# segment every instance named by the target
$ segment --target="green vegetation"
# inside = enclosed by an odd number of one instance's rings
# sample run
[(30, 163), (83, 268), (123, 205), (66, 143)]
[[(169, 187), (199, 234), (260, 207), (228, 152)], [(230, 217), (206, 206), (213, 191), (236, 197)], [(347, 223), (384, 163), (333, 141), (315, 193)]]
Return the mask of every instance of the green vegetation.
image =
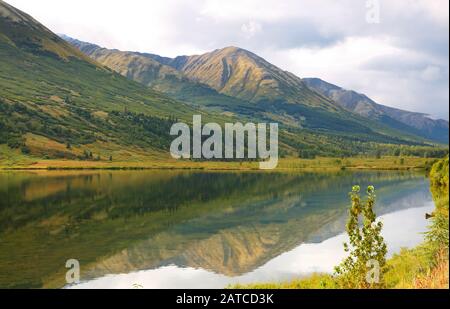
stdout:
[(247, 285), (243, 285), (239, 284), (231, 286), (228, 288), (239, 289), (335, 289), (339, 288), (338, 282), (331, 275), (323, 274), (313, 274), (307, 278), (299, 280), (294, 280), (286, 282), (276, 283), (259, 283)]
[[(16, 23), (7, 18), (0, 16), (0, 145), (7, 145), (9, 151), (2, 146), (0, 153), (0, 165), (13, 167), (20, 162), (39, 162), (43, 160), (61, 160), (72, 161), (69, 166), (89, 167), (88, 161), (109, 163), (111, 155), (116, 166), (123, 162), (154, 162), (157, 156), (161, 162), (169, 158), (168, 145), (171, 139), (168, 135), (170, 126), (176, 120), (191, 121), (193, 114), (202, 114), (205, 120), (220, 123), (242, 121), (263, 122), (276, 121), (280, 123), (280, 155), (286, 157), (312, 158), (321, 156), (340, 157), (350, 157), (376, 154), (385, 155), (435, 157), (447, 151), (446, 146), (439, 146), (407, 136), (335, 108), (317, 95), (307, 90), (301, 90), (309, 95), (300, 104), (270, 103), (254, 104), (221, 94), (205, 85), (197, 84), (181, 88), (182, 95), (167, 94), (188, 103), (180, 102), (161, 93), (124, 77), (118, 73), (95, 62), (21, 12)], [(2, 9), (14, 10), (2, 2)], [(154, 89), (165, 90), (161, 84)], [(176, 89), (170, 85), (166, 89)]]
[[(1, 2), (0, 29), (0, 145), (7, 145), (11, 150), (10, 154), (15, 155), (17, 150), (31, 158), (81, 160), (85, 150), (93, 153), (95, 158), (106, 161), (111, 156), (131, 160), (144, 157), (151, 158), (156, 152), (161, 153), (168, 148), (170, 124), (176, 119), (191, 120), (193, 114), (204, 114), (205, 118), (222, 123), (227, 116), (211, 116), (191, 106), (174, 100), (160, 93), (130, 80), (95, 62), (23, 13)], [(4, 10), (9, 11), (12, 17), (19, 19), (15, 21), (3, 16)], [(45, 141), (38, 145), (34, 140)], [(0, 161), (4, 161), (5, 157), (0, 157)]]
[[(381, 287), (388, 288), (449, 288), (449, 217), (449, 156), (433, 164), (430, 174), (431, 189), (436, 206), (436, 210), (433, 214), (432, 222), (427, 233), (425, 242), (416, 248), (410, 249), (404, 249), (387, 261)], [(309, 277), (282, 283), (268, 283), (232, 286), (232, 288), (249, 288), (253, 289), (276, 288), (282, 289), (309, 288), (349, 288), (348, 281), (342, 281), (342, 277), (325, 274), (314, 274)], [(374, 236), (375, 243), (379, 244), (376, 231), (371, 230), (370, 235)], [(353, 274), (354, 267), (346, 267), (352, 271), (344, 274)], [(360, 272), (356, 271), (356, 277), (360, 283)], [(353, 194), (352, 200), (358, 201), (358, 197)], [(372, 251), (372, 247), (368, 246), (368, 252)], [(362, 289), (367, 286), (356, 286)], [(359, 205), (353, 201), (352, 205)], [(349, 265), (353, 266), (353, 259)], [(350, 219), (353, 224), (355, 219)], [(356, 251), (358, 255), (363, 253)], [(379, 254), (384, 252), (380, 249)], [(351, 286), (355, 286), (352, 282)]]
[[(339, 104), (323, 93), (319, 96), (304, 85), (309, 81), (282, 71), (256, 55), (241, 48), (229, 47), (198, 56), (185, 56), (172, 59), (151, 54), (105, 49), (93, 44), (79, 41), (65, 36), (64, 38), (88, 56), (126, 77), (163, 92), (176, 99), (200, 106), (215, 113), (226, 113), (254, 119), (276, 121), (282, 124), (294, 135), (307, 136), (309, 140), (313, 134), (330, 138), (321, 148), (313, 145), (319, 145), (316, 137), (310, 147), (306, 145), (296, 146), (301, 140), (292, 141), (288, 144), (297, 148), (299, 152), (303, 152), (302, 158), (311, 158), (316, 155), (327, 156), (338, 156), (340, 151), (347, 156), (360, 152), (386, 154), (386, 151), (364, 148), (368, 142), (403, 144), (423, 144), (426, 137), (432, 136), (434, 140), (445, 144), (448, 139), (448, 123), (442, 120), (438, 121), (431, 120), (420, 114), (397, 110), (393, 112), (386, 107), (365, 102), (383, 110), (376, 113), (376, 117), (357, 116), (335, 105)], [(411, 126), (411, 118), (403, 115), (411, 115), (419, 124), (420, 130)], [(363, 142), (362, 151), (348, 144), (352, 142)], [(422, 128), (424, 123), (434, 132), (430, 135), (427, 129)], [(334, 152), (333, 143), (341, 145)], [(403, 118), (396, 119), (399, 112)], [(393, 114), (394, 119), (384, 113)], [(363, 96), (359, 96), (365, 100), (370, 100)]]
[[(0, 94), (0, 144), (6, 144), (13, 149), (23, 149), (26, 154), (33, 154), (42, 157), (75, 159), (76, 155), (70, 148), (79, 147), (91, 147), (85, 145), (107, 143), (125, 148), (131, 145), (131, 151), (138, 152), (143, 146), (149, 151), (160, 150), (167, 145), (169, 131), (166, 126), (170, 123), (169, 117), (182, 117), (187, 111), (194, 112), (184, 105), (175, 102), (136, 83), (131, 82), (120, 76), (73, 57), (68, 61), (27, 53), (4, 43), (0, 39), (0, 57), (1, 61), (0, 78), (1, 89)], [(27, 133), (41, 136), (55, 142), (72, 145), (60, 154), (52, 147), (47, 148), (48, 154), (30, 147), (26, 138)]]
[(431, 184), (431, 189), (436, 206), (436, 212), (438, 212), (445, 216), (448, 215), (449, 207), (449, 158), (448, 155), (445, 159), (441, 160), (434, 164), (431, 170), (429, 175)]
[[(349, 217), (346, 228), (350, 244), (344, 243), (344, 250), (350, 254), (335, 270), (340, 285), (344, 288), (371, 288), (383, 286), (383, 276), (386, 271), (386, 261), (387, 247), (381, 234), (382, 226), (382, 222), (376, 222), (376, 216), (373, 209), (375, 204), (375, 190), (373, 186), (369, 186), (367, 190), (367, 201), (362, 202), (359, 194), (360, 190), (360, 186), (353, 186), (351, 195), (351, 207), (349, 213)], [(375, 268), (374, 277), (367, 278), (368, 274)], [(361, 229), (359, 225), (361, 215), (363, 225)]]
[[(165, 82), (133, 81), (87, 57), (28, 16), (0, 1), (0, 10), (10, 10), (17, 21), (0, 14), (0, 169), (176, 169), (257, 170), (257, 162), (198, 162), (187, 160), (174, 161), (168, 155), (170, 125), (179, 120), (190, 122), (193, 114), (202, 114), (206, 120), (218, 122), (275, 121), (280, 123), (280, 171), (291, 171), (365, 169), (401, 169), (428, 168), (435, 159), (449, 152), (446, 145), (438, 145), (397, 128), (348, 113), (329, 100), (306, 88), (300, 79), (283, 72), (249, 52), (233, 48), (202, 56), (208, 68), (183, 73), (210, 82), (209, 86), (185, 81), (180, 77), (164, 73)], [(10, 287), (60, 287), (63, 283), (64, 261), (67, 256), (78, 256), (93, 274), (100, 261), (117, 258), (126, 249), (137, 250), (135, 269), (158, 265), (162, 260), (169, 261), (188, 248), (195, 248), (198, 239), (216, 244), (216, 239), (209, 240), (213, 232), (226, 240), (224, 245), (241, 241), (241, 248), (248, 248), (248, 243), (256, 243), (255, 254), (242, 254), (237, 272), (219, 258), (221, 264), (197, 248), (202, 256), (224, 273), (232, 274), (262, 263), (296, 244), (319, 225), (342, 215), (338, 204), (295, 208), (285, 202), (300, 196), (296, 176), (271, 174), (261, 180), (263, 174), (226, 175), (218, 181), (210, 175), (168, 175), (169, 171), (161, 172), (157, 180), (129, 174), (114, 183), (112, 174), (78, 171), (76, 176), (68, 172), (66, 182), (61, 183), (62, 174), (40, 176), (48, 178), (43, 188), (39, 178), (33, 173), (12, 177), (0, 175), (2, 180), (0, 207), (1, 218), (0, 285)], [(403, 251), (387, 263), (388, 269), (384, 277), (386, 287), (408, 286), (410, 278), (422, 286), (439, 281), (438, 270), (448, 268), (448, 158), (431, 169), (430, 177), (437, 206), (426, 244), (417, 249)], [(316, 275), (280, 287), (323, 288), (342, 287), (332, 275)], [(314, 185), (312, 191), (336, 189), (329, 174), (305, 178)], [(271, 218), (275, 225), (285, 222), (279, 235), (273, 235), (268, 219), (271, 208), (286, 210), (281, 217)], [(219, 76), (216, 67), (232, 68), (239, 78), (219, 81), (209, 77)], [(371, 240), (376, 240), (377, 230), (368, 230), (367, 254), (372, 254)], [(149, 235), (154, 236), (158, 253), (146, 246)], [(223, 60), (232, 62), (235, 52), (245, 61), (223, 66)], [(247, 72), (256, 72), (252, 78), (246, 78), (245, 90), (239, 86)], [(253, 223), (256, 216), (263, 223), (247, 228), (244, 223)], [(293, 225), (305, 226), (297, 235), (291, 232)], [(151, 258), (140, 260), (141, 252), (145, 252)], [(224, 225), (209, 223), (217, 217)], [(173, 188), (182, 188), (177, 196), (173, 195)], [(224, 81), (222, 94), (215, 90)], [(31, 263), (39, 263), (39, 267), (29, 269)], [(280, 194), (277, 189), (284, 186), (288, 188)], [(262, 242), (259, 235), (271, 235)], [(178, 59), (186, 64), (194, 59)], [(233, 228), (222, 231), (225, 223)], [(348, 263), (350, 274), (355, 267)], [(369, 212), (367, 217), (372, 220), (374, 215)], [(18, 256), (11, 264), (11, 256)], [(198, 222), (202, 215), (206, 220)]]
[[(91, 46), (93, 60), (24, 13), (0, 1), (0, 145), (5, 145), (12, 150), (0, 159), (1, 164), (19, 161), (13, 158), (18, 152), (34, 161), (41, 159), (73, 160), (82, 168), (86, 160), (85, 151), (93, 154), (94, 161), (107, 162), (112, 155), (116, 162), (154, 161), (155, 156), (168, 157), (168, 128), (175, 118), (190, 123), (193, 114), (203, 114), (205, 121), (223, 122), (278, 122), (280, 126), (280, 156), (287, 157), (313, 158), (317, 157), (398, 156), (438, 157), (448, 152), (447, 145), (438, 145), (412, 134), (348, 112), (330, 100), (309, 89), (300, 78), (282, 71), (256, 55), (238, 48), (227, 48), (200, 56), (167, 59), (151, 55), (106, 50)], [(227, 80), (217, 80), (218, 71), (227, 68), (232, 69)], [(194, 68), (187, 65), (201, 58), (203, 64)], [(130, 70), (132, 64), (140, 69)]]
[(436, 206), (431, 218), (432, 222), (426, 234), (426, 239), (424, 243), (416, 248), (408, 250), (403, 250), (389, 261), (390, 269), (386, 276), (386, 281), (390, 283), (390, 287), (401, 288), (449, 288), (449, 185), (449, 156), (435, 163), (432, 167), (429, 175), (432, 195)]
[[(259, 170), (259, 165), (257, 161), (209, 161), (177, 160), (169, 158), (161, 158), (160, 154), (152, 154), (144, 153), (139, 156), (109, 146), (106, 150), (89, 144), (84, 147), (72, 146), (71, 151), (76, 154), (77, 160), (43, 158), (23, 154), (20, 149), (11, 149), (5, 145), (0, 145), (0, 169), (99, 169), (176, 169), (209, 170), (238, 170), (242, 171), (253, 170)], [(405, 157), (400, 165), (398, 157), (383, 157), (379, 159), (363, 156), (345, 158), (317, 157), (313, 159), (291, 158), (281, 158), (275, 171), (320, 171), (325, 170), (329, 171), (348, 170), (412, 170), (416, 169), (427, 170), (434, 160), (418, 157)], [(48, 144), (62, 152), (67, 152), (66, 145), (54, 143), (43, 137), (27, 135), (29, 144), (32, 148), (37, 149), (46, 148)], [(105, 159), (113, 155), (114, 161), (107, 160), (97, 161), (93, 159), (98, 155)]]

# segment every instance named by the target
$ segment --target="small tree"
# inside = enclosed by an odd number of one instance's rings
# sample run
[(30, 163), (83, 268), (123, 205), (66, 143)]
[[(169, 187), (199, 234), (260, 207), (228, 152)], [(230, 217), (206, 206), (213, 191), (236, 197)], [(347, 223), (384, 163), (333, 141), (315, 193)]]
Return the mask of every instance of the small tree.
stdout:
[[(353, 186), (351, 194), (351, 205), (348, 222), (346, 228), (349, 238), (349, 243), (344, 243), (344, 250), (350, 254), (340, 265), (335, 268), (335, 272), (338, 277), (339, 281), (344, 288), (373, 288), (382, 287), (382, 277), (386, 270), (386, 259), (387, 247), (381, 234), (382, 226), (382, 222), (376, 222), (376, 216), (373, 210), (375, 203), (375, 190), (373, 186), (369, 186), (367, 190), (367, 201), (360, 201), (360, 186)], [(360, 215), (362, 218), (362, 226), (360, 226)]]
[(376, 157), (376, 159), (381, 159), (381, 151), (379, 150), (377, 150), (375, 155)]

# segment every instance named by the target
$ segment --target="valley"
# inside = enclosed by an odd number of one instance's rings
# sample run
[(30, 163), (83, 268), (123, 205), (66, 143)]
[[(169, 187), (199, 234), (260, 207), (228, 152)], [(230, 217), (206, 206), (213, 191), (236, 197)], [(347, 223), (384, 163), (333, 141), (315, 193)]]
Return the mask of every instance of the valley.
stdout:
[[(440, 105), (449, 87), (441, 85), (449, 64), (438, 57), (422, 60), (419, 47), (395, 48), (395, 52), (412, 50), (415, 56), (395, 64), (383, 59), (366, 64), (342, 61), (366, 50), (366, 44), (380, 43), (378, 24), (364, 35), (362, 45), (355, 34), (328, 39), (319, 26), (330, 21), (321, 17), (319, 25), (274, 19), (261, 24), (218, 23), (228, 35), (212, 39), (213, 27), (201, 34), (198, 28), (180, 38), (181, 28), (192, 16), (199, 25), (203, 24), (188, 9), (171, 7), (160, 17), (154, 8), (142, 18), (135, 9), (149, 4), (143, 1), (94, 10), (90, 20), (65, 7), (56, 17), (67, 32), (39, 14), (44, 2), (14, 6), (0, 0), (0, 288), (191, 288), (448, 288), (448, 183), (449, 121), (412, 110), (424, 110), (446, 118)], [(280, 61), (260, 45), (281, 44), (290, 61)], [(368, 261), (382, 266), (381, 283), (367, 280)], [(384, 79), (398, 70), (426, 86), (415, 89), (403, 79)], [(319, 67), (323, 61), (328, 71), (330, 61), (339, 63), (340, 78), (334, 79)], [(101, 22), (104, 15), (112, 18), (101, 23), (115, 34), (108, 38), (88, 22)], [(213, 303), (214, 298), (192, 298), (185, 293), (179, 302)], [(344, 75), (359, 79), (358, 70), (372, 76), (363, 83), (348, 83)], [(387, 41), (377, 48), (386, 53), (402, 40)], [(350, 19), (329, 33), (354, 25), (363, 34), (363, 27)], [(163, 19), (180, 28), (150, 27), (147, 23), (164, 24)], [(79, 28), (97, 33), (82, 41)], [(348, 44), (348, 56), (342, 58), (336, 51)], [(376, 100), (360, 92), (337, 85), (347, 85), (373, 95)], [(167, 18), (175, 10), (182, 21)], [(78, 21), (59, 18), (68, 12)], [(391, 94), (403, 94), (397, 102), (382, 103), (398, 96)], [(425, 89), (439, 89), (442, 93), (430, 95)], [(268, 39), (252, 45), (264, 33)], [(336, 265), (343, 265), (344, 272), (335, 271)], [(348, 252), (356, 259), (343, 260)], [(74, 267), (71, 279), (67, 265)], [(269, 37), (281, 31), (280, 38)], [(405, 106), (412, 111), (391, 107)], [(302, 76), (312, 70), (318, 74)], [(349, 238), (351, 247), (342, 244)]]
[(37, 162), (47, 162), (55, 167), (52, 162), (63, 161), (69, 166), (83, 167), (108, 165), (123, 162), (133, 165), (137, 162), (165, 162), (170, 166), (170, 128), (177, 120), (191, 124), (192, 115), (199, 114), (207, 121), (219, 123), (279, 122), (279, 154), (281, 158), (293, 158), (311, 159), (317, 157), (403, 156), (438, 157), (446, 153), (448, 148), (445, 144), (427, 137), (405, 127), (363, 117), (344, 108), (325, 95), (310, 89), (302, 79), (271, 64), (255, 54), (237, 47), (227, 47), (203, 55), (169, 58), (148, 54), (107, 50), (95, 45), (63, 37), (65, 41), (27, 14), (16, 9), (2, 1), (0, 15), (0, 166), (21, 167)]

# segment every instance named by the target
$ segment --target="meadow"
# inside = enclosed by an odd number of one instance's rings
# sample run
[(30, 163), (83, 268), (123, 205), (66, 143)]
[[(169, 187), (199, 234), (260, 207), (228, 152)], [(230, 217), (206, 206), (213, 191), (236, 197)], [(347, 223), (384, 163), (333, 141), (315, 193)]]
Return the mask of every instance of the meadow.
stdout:
[[(33, 170), (44, 169), (71, 169), (75, 170), (90, 169), (104, 169), (108, 170), (125, 169), (181, 169), (204, 170), (237, 170), (241, 171), (250, 170), (259, 170), (259, 162), (255, 160), (253, 161), (206, 161), (183, 159), (178, 160), (171, 158), (169, 154), (165, 158), (157, 153), (144, 153), (140, 156), (134, 155), (132, 159), (128, 158), (125, 152), (111, 160), (88, 160), (46, 159), (23, 154), (18, 150), (12, 151), (4, 145), (0, 145), (0, 169), (7, 170), (11, 170), (28, 169)], [(397, 156), (384, 156), (378, 157), (361, 156), (357, 157), (340, 158), (326, 157), (317, 157), (312, 159), (296, 158), (280, 158), (277, 166), (275, 170), (279, 171), (288, 170), (314, 171), (325, 170), (343, 170), (347, 169), (354, 170), (362, 169), (385, 170), (396, 170), (429, 169), (437, 159), (412, 156), (399, 157)]]

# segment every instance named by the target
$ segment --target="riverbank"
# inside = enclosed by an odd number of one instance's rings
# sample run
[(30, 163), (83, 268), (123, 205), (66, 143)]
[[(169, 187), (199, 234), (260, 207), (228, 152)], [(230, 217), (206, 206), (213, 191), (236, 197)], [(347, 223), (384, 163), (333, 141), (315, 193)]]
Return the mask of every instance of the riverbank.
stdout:
[[(388, 270), (384, 277), (384, 288), (436, 288), (449, 289), (449, 215), (449, 161), (448, 157), (435, 163), (432, 167), (429, 175), (432, 194), (436, 207), (431, 220), (431, 224), (425, 238), (425, 242), (413, 249), (404, 249), (387, 261)], [(230, 288), (261, 289), (340, 289), (339, 282), (333, 275), (327, 274), (312, 274), (311, 276), (287, 282), (275, 283), (260, 283), (245, 285), (235, 285)]]
[[(259, 162), (223, 162), (179, 160), (168, 159), (164, 160), (151, 159), (142, 161), (123, 161), (119, 162), (109, 161), (87, 161), (65, 160), (48, 160), (27, 158), (26, 160), (13, 161), (0, 160), (0, 170), (128, 170), (151, 169), (169, 169), (192, 170), (228, 170), (232, 171), (259, 170)], [(388, 156), (379, 158), (362, 157), (344, 158), (332, 158), (320, 157), (313, 159), (289, 158), (281, 158), (275, 171), (292, 170), (310, 171), (323, 170), (357, 170), (361, 169), (384, 170), (401, 170), (424, 169), (428, 169), (435, 160), (434, 158), (411, 157), (393, 157)]]

